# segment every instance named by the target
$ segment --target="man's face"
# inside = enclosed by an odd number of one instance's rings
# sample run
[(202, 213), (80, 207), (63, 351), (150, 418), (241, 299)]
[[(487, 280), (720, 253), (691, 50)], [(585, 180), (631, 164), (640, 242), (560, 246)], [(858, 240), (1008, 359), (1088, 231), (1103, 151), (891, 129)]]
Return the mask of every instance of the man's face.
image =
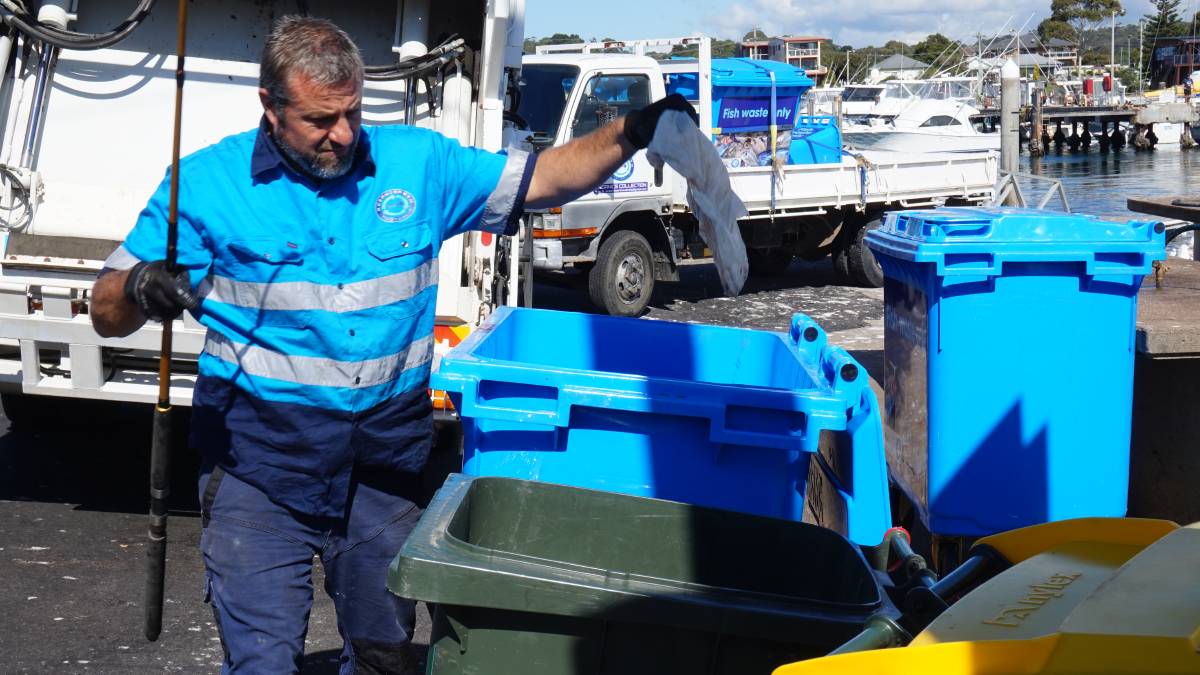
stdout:
[(336, 178), (346, 174), (351, 167), (361, 127), (362, 82), (350, 82), (333, 85), (319, 85), (302, 72), (291, 76), (288, 85), (291, 101), (277, 110), (264, 89), (260, 89), (260, 97), (275, 140), (287, 156), (314, 176), (324, 179)]

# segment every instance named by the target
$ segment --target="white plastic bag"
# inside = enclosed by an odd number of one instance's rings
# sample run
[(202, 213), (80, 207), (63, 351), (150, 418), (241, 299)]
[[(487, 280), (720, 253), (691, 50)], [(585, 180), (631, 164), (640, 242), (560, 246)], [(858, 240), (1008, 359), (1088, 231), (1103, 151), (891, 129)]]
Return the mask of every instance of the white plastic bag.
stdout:
[(683, 111), (667, 110), (660, 118), (647, 153), (648, 160), (656, 169), (668, 164), (687, 180), (687, 203), (699, 221), (701, 236), (711, 251), (726, 295), (734, 296), (739, 293), (748, 275), (748, 262), (745, 246), (736, 221), (747, 213), (744, 204), (732, 191), (727, 170), (710, 141)]

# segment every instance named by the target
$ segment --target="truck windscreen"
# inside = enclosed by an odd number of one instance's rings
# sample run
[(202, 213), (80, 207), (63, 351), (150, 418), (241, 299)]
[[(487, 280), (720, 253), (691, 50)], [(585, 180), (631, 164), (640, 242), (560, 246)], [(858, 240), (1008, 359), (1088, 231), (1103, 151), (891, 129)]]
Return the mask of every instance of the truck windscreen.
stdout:
[(527, 64), (522, 67), (520, 82), (520, 102), (517, 113), (529, 124), (532, 132), (556, 138), (566, 103), (571, 91), (579, 77), (579, 70), (577, 66), (543, 64)]

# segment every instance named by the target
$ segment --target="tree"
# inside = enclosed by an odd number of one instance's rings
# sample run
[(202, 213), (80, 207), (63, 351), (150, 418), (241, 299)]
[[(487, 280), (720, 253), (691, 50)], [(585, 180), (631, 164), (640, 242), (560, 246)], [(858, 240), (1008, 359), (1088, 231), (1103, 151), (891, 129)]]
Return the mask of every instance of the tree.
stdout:
[(1037, 32), (1040, 38), (1044, 42), (1053, 39), (1058, 39), (1078, 44), (1079, 38), (1074, 29), (1069, 23), (1051, 18), (1047, 18), (1038, 25)]
[(743, 36), (742, 42), (755, 41), (764, 41), (770, 39), (760, 28), (754, 28)]
[(551, 36), (544, 38), (536, 38), (532, 37), (524, 39), (523, 48), (523, 53), (530, 54), (535, 52), (537, 46), (559, 44), (570, 44), (584, 42), (583, 38), (576, 34), (570, 34), (556, 33)]
[(1144, 16), (1146, 23), (1144, 30), (1147, 37), (1153, 38), (1186, 35), (1191, 27), (1180, 20), (1179, 9), (1182, 0), (1152, 0), (1153, 11)]
[(1095, 65), (1107, 64), (1110, 55), (1108, 50), (1093, 49), (1089, 49), (1081, 52), (1080, 57), (1081, 64), (1096, 66)]
[(1125, 15), (1120, 0), (1052, 0), (1051, 7), (1051, 20), (1068, 24), (1074, 30), (1074, 42), (1080, 42), (1084, 33), (1094, 28), (1111, 17), (1114, 12), (1118, 15)]
[(928, 36), (913, 47), (911, 54), (912, 58), (930, 64), (932, 73), (957, 64), (962, 60), (962, 49), (959, 43), (939, 33), (935, 33)]
[(712, 41), (711, 52), (713, 58), (724, 58), (737, 56), (738, 50), (740, 43), (732, 40), (715, 39)]
[(823, 50), (823, 63), (829, 70), (827, 84), (833, 84), (838, 83), (845, 84), (862, 77), (868, 71), (874, 49), (870, 48), (856, 50), (848, 46), (844, 46)]
[[(736, 57), (740, 43), (736, 41), (719, 39), (714, 38), (711, 41), (710, 51), (712, 58), (721, 58)], [(692, 58), (697, 58), (699, 50), (697, 46), (693, 45), (686, 46), (680, 45), (674, 45), (670, 53), (671, 57)]]

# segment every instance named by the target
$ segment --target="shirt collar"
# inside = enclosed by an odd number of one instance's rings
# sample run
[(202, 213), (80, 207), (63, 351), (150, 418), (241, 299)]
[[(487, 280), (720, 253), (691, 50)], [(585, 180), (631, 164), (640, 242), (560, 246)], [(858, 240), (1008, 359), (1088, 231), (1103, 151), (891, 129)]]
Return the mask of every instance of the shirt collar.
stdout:
[[(256, 179), (269, 171), (278, 167), (284, 167), (311, 180), (310, 176), (299, 171), (285, 157), (269, 130), (269, 124), (264, 114), (260, 122), (251, 157), (251, 176)], [(347, 175), (356, 174), (360, 168), (365, 170), (368, 175), (374, 175), (375, 163), (370, 151), (369, 135), (364, 128), (360, 130), (359, 137), (351, 170)]]

